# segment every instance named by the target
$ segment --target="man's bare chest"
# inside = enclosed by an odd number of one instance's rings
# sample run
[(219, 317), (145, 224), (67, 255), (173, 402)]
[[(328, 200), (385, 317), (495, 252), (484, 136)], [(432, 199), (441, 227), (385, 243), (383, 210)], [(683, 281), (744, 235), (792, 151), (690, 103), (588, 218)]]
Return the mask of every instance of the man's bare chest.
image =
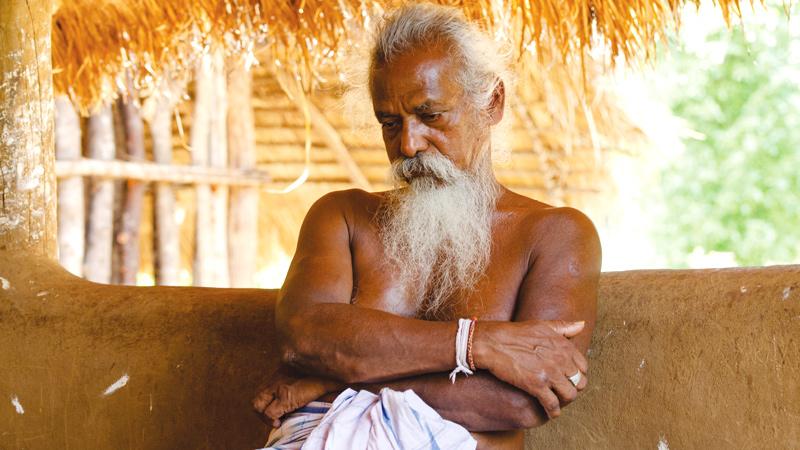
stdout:
[[(510, 238), (509, 233), (498, 233), (494, 239), (490, 260), (471, 291), (457, 294), (448, 302), (450, 306), (442, 311), (440, 316), (431, 319), (444, 320), (474, 316), (486, 320), (512, 320), (520, 288), (529, 267), (529, 252), (525, 245), (515, 245), (516, 241)], [(351, 249), (353, 272), (353, 288), (352, 301), (359, 306), (380, 310), (403, 316), (414, 317), (418, 316), (418, 299), (409, 298), (398, 278), (401, 269), (386, 260), (377, 232), (373, 229), (366, 233), (362, 233), (352, 240)]]

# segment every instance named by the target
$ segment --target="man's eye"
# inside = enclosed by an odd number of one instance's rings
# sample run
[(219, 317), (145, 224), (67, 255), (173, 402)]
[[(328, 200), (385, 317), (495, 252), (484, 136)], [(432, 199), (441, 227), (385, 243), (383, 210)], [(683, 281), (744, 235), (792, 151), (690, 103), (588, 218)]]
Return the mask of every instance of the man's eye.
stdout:
[(441, 113), (426, 113), (421, 115), (421, 118), (426, 122), (433, 122), (435, 121), (441, 117)]
[(382, 128), (385, 129), (391, 129), (397, 126), (398, 122), (396, 121), (383, 121), (385, 122), (381, 122)]

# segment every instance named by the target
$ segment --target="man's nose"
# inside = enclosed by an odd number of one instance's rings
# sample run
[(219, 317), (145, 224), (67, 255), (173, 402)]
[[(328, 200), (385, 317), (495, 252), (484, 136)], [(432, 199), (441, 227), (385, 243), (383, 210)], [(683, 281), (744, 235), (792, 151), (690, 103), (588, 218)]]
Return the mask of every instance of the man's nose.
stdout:
[(423, 134), (421, 124), (413, 120), (404, 121), (401, 136), (400, 148), (401, 152), (405, 157), (410, 158), (414, 157), (419, 152), (427, 149), (427, 142)]

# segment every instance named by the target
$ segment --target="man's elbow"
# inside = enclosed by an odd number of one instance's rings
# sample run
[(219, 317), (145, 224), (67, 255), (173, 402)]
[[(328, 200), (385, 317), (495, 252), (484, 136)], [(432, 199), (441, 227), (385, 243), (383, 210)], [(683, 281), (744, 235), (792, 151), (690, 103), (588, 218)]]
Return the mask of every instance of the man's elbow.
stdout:
[(522, 410), (517, 420), (515, 421), (514, 426), (515, 429), (526, 429), (538, 427), (545, 424), (549, 421), (548, 417), (539, 415), (536, 411), (526, 410)]
[(515, 413), (511, 420), (512, 429), (523, 429), (534, 428), (543, 425), (548, 422), (549, 418), (536, 400), (536, 399), (527, 395), (521, 395), (520, 398), (515, 399), (513, 409)]
[(344, 383), (353, 385), (365, 383), (370, 381), (367, 377), (367, 372), (357, 365), (350, 365), (331, 363), (328, 358), (301, 351), (291, 345), (283, 345), (281, 348), (281, 362), (285, 365), (303, 373), (318, 375), (327, 378), (338, 380)]
[(334, 379), (350, 384), (364, 383), (370, 381), (367, 377), (369, 373), (359, 360), (351, 358), (346, 358), (336, 350), (323, 350), (316, 343), (313, 331), (303, 327), (301, 321), (293, 318), (287, 321), (284, 326), (279, 328), (279, 350), (282, 364), (304, 373), (314, 374)]
[(308, 363), (318, 358), (313, 353), (313, 335), (304, 326), (304, 320), (297, 315), (282, 321), (278, 321), (277, 325), (278, 337), (278, 344), (280, 353), (281, 361), (284, 365), (300, 370), (309, 370)]

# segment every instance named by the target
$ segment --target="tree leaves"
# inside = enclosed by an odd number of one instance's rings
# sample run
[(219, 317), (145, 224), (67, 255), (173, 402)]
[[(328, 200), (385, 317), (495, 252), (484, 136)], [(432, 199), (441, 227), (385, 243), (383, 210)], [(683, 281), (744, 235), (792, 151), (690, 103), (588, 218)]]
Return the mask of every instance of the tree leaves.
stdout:
[[(660, 67), (668, 74), (664, 79), (673, 80), (669, 88), (671, 109), (693, 130), (701, 134), (704, 139), (684, 139), (685, 151), (662, 170), (660, 187), (666, 210), (655, 234), (657, 245), (665, 252), (671, 265), (686, 266), (688, 254), (700, 247), (705, 251), (733, 252), (740, 265), (760, 265), (800, 261), (800, 32), (792, 29), (800, 18), (796, 11), (788, 21), (782, 6), (771, 6), (759, 20), (745, 20), (745, 28), (724, 29), (706, 34), (703, 44), (682, 45), (673, 49), (670, 61)], [(710, 57), (707, 49), (724, 52)]]

